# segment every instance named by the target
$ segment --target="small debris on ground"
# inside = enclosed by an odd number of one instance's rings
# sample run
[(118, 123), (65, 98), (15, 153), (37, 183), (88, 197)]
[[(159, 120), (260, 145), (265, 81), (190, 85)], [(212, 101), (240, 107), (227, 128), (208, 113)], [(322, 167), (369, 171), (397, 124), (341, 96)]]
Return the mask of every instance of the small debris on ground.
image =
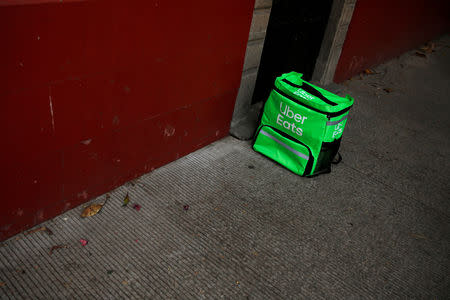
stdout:
[(100, 212), (103, 207), (110, 198), (110, 195), (108, 194), (107, 193), (105, 201), (101, 204), (97, 203), (92, 204), (85, 208), (81, 214), (81, 217), (84, 218), (88, 217), (93, 216)]
[(376, 74), (376, 72), (371, 69), (365, 69), (364, 72), (367, 76), (368, 75)]
[(0, 287), (2, 287), (6, 285), (6, 283), (4, 282), (0, 282)]
[(104, 206), (101, 204), (96, 204), (94, 203), (85, 208), (81, 214), (81, 217), (84, 218), (96, 215), (102, 208)]
[(141, 205), (138, 204), (134, 204), (133, 206), (133, 210), (134, 209), (138, 211), (141, 209)]
[(388, 93), (394, 92), (393, 91), (393, 89), (391, 88), (384, 88), (383, 90)]
[(422, 53), (423, 52), (416, 51), (415, 54), (417, 56), (425, 58), (427, 57), (426, 54)]
[(107, 270), (107, 274), (109, 275), (115, 272), (113, 271), (115, 270)]
[(130, 201), (128, 191), (123, 201), (122, 207), (123, 207), (127, 206)]
[(52, 255), (55, 250), (64, 248), (68, 248), (68, 245), (64, 244), (60, 245), (58, 245), (52, 246), (49, 252), (49, 255)]
[(434, 44), (436, 43), (430, 42), (425, 45), (419, 48), (419, 50), (425, 53), (429, 54), (435, 51), (435, 49), (434, 51), (436, 45)]
[(185, 211), (189, 210), (189, 204), (188, 206), (187, 204), (183, 206), (183, 210)]
[(44, 231), (45, 232), (49, 235), (52, 235), (53, 233), (50, 229), (45, 226), (39, 228), (37, 228), (24, 233), (24, 235), (27, 235), (32, 234), (38, 232)]
[(88, 243), (88, 241), (84, 239), (80, 239), (80, 244), (81, 242), (82, 246), (86, 246)]
[(411, 234), (411, 237), (418, 239), (427, 239), (427, 237), (421, 234)]
[(254, 169), (256, 167), (252, 165), (248, 165), (249, 170), (250, 169)]
[(128, 281), (125, 280), (123, 281), (122, 282), (123, 285), (128, 285)]

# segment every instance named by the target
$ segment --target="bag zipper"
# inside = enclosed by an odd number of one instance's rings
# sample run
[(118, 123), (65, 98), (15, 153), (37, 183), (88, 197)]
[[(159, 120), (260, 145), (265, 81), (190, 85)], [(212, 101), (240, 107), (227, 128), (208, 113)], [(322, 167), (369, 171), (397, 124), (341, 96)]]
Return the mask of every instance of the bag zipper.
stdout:
[[(304, 174), (303, 176), (307, 176), (311, 173), (312, 166), (314, 162), (314, 157), (312, 154), (310, 147), (305, 144), (282, 131), (272, 126), (268, 125), (262, 125), (258, 131), (258, 135), (264, 127), (269, 127), (277, 133), (285, 138), (302, 145), (308, 150), (309, 154), (309, 158), (307, 164), (305, 168)], [(308, 174), (308, 175), (304, 175), (306, 174)], [(256, 138), (255, 141), (256, 143)]]
[(273, 90), (275, 91), (282, 96), (289, 99), (290, 100), (311, 110), (318, 112), (318, 113), (326, 115), (328, 118), (329, 119), (333, 117), (338, 116), (350, 110), (352, 106), (350, 106), (340, 111), (331, 113), (330, 112), (326, 112), (310, 106), (302, 102), (301, 102), (293, 97), (288, 95), (282, 91), (280, 90), (279, 90), (275, 85)]
[(281, 81), (293, 87), (297, 88), (302, 89), (312, 95), (318, 98), (324, 102), (332, 106), (337, 106), (338, 104), (326, 98), (322, 93), (312, 86), (310, 85), (306, 82), (305, 81), (303, 85), (298, 85), (286, 79), (284, 79)]

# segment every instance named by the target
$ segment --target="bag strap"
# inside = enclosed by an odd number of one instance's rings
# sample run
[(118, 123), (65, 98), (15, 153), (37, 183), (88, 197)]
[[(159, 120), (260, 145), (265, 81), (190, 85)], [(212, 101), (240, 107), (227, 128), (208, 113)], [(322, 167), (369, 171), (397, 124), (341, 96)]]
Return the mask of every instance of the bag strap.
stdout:
[(342, 155), (340, 153), (339, 151), (336, 155), (338, 156), (337, 160), (335, 155), (334, 159), (331, 161), (331, 163), (336, 165), (340, 163), (342, 160)]
[(282, 81), (294, 87), (303, 89), (303, 90), (316, 97), (320, 99), (324, 102), (332, 106), (334, 106), (339, 105), (336, 103), (331, 101), (324, 96), (321, 92), (311, 85), (304, 81), (302, 85), (298, 85), (291, 82), (286, 79), (283, 79)]

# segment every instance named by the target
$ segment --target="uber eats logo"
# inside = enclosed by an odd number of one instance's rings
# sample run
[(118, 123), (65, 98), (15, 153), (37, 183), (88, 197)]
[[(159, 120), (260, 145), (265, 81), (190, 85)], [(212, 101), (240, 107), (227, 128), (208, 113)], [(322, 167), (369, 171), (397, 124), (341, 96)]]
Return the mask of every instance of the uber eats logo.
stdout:
[(302, 128), (298, 126), (304, 123), (304, 121), (308, 118), (305, 116), (301, 116), (300, 114), (296, 113), (294, 114), (293, 110), (286, 104), (282, 102), (280, 102), (280, 112), (277, 117), (277, 124), (287, 129), (300, 136), (302, 136), (303, 132)]

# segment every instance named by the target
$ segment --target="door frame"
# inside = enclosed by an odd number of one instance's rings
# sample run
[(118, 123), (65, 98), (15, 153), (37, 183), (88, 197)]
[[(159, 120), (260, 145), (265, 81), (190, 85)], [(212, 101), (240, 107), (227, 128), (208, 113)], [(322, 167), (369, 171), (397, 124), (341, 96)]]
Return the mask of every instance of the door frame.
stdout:
[[(249, 45), (247, 48), (245, 59), (245, 65), (251, 59), (254, 65), (252, 71), (254, 76), (249, 77), (248, 71), (244, 68), (241, 78), (241, 83), (235, 104), (233, 116), (230, 128), (231, 135), (243, 140), (252, 139), (254, 130), (257, 125), (258, 115), (262, 106), (262, 102), (251, 104), (256, 81), (256, 77), (253, 73), (258, 71), (262, 50), (256, 52), (250, 47), (252, 42), (251, 38), (254, 30), (253, 28), (257, 28), (261, 33), (262, 43), (267, 29), (272, 0), (255, 0), (255, 11), (252, 22), (252, 27), (250, 33)], [(317, 60), (314, 69), (311, 81), (322, 86), (326, 86), (332, 84), (338, 62), (340, 57), (347, 32), (357, 0), (334, 0), (332, 6), (330, 14)], [(258, 18), (258, 12), (264, 10), (267, 17), (263, 21)]]
[(332, 83), (345, 40), (349, 24), (350, 24), (355, 6), (357, 0), (335, 0), (333, 3), (328, 23), (325, 32), (318, 58), (317, 58), (312, 78), (312, 81), (322, 85), (328, 85)]

